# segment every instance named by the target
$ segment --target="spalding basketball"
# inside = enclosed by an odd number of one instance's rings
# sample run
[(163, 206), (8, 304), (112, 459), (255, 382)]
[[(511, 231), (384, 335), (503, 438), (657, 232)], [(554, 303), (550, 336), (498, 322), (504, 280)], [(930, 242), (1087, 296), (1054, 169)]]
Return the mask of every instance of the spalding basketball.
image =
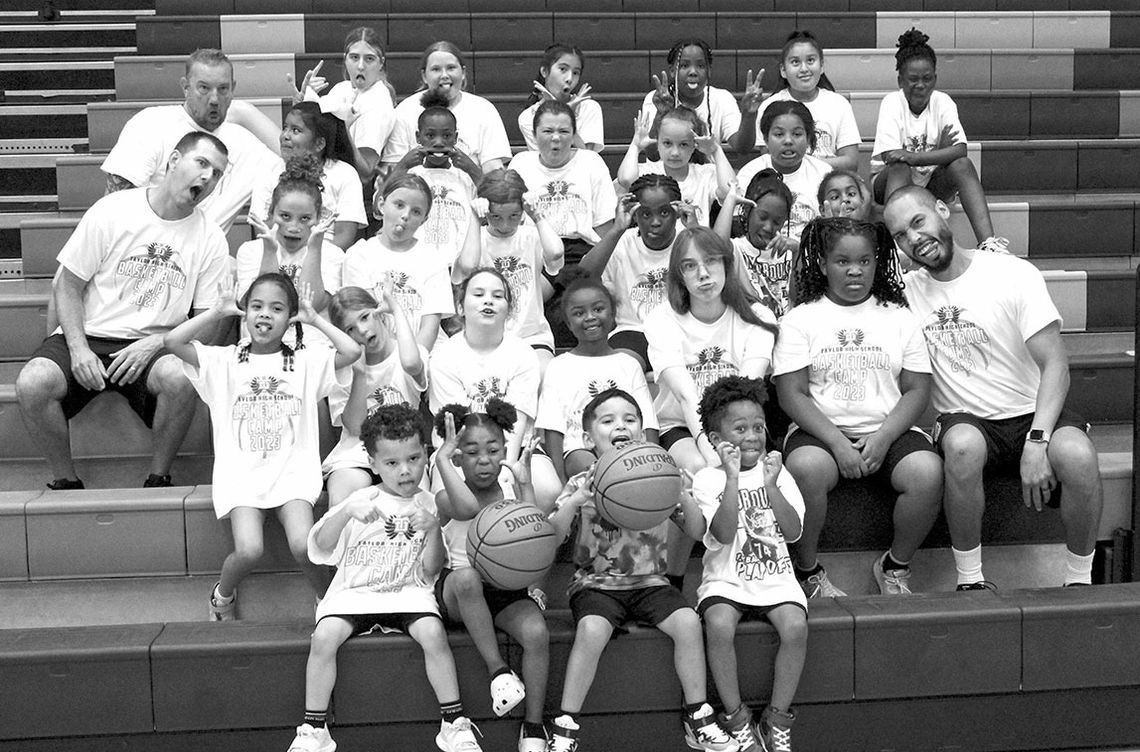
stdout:
[(498, 588), (508, 590), (522, 589), (537, 581), (553, 563), (559, 541), (556, 532), (544, 513), (532, 505), (505, 499), (483, 509), (471, 520), (467, 535), (467, 551), (470, 563), (480, 574), (486, 583)]
[(668, 518), (676, 508), (682, 487), (680, 473), (673, 457), (660, 446), (647, 443), (629, 443), (605, 452), (596, 463), (593, 482), (596, 508), (603, 517), (617, 527), (632, 530), (646, 530), (655, 527)]

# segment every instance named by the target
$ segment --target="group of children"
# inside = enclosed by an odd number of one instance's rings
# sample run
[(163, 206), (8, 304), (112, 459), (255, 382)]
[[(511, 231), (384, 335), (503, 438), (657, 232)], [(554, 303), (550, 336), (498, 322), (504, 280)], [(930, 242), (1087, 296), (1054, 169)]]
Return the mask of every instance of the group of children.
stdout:
[[(807, 597), (841, 595), (815, 558), (829, 492), (841, 478), (880, 477), (897, 491), (894, 541), (873, 566), (881, 593), (908, 594), (909, 560), (933, 524), (941, 498), (941, 463), (925, 435), (913, 428), (930, 396), (930, 364), (916, 319), (908, 312), (893, 241), (871, 218), (876, 201), (909, 181), (949, 199), (956, 192), (978, 237), (997, 245), (953, 102), (935, 88), (935, 53), (914, 29), (899, 37), (899, 91), (883, 100), (870, 190), (855, 171), (859, 136), (848, 102), (830, 89), (819, 42), (806, 31), (791, 34), (779, 60), (782, 89), (762, 103), (758, 73), (740, 100), (709, 82), (713, 54), (700, 40), (678, 42), (647, 98), (615, 180), (600, 157), (602, 112), (581, 80), (585, 57), (572, 45), (550, 47), (520, 124), (530, 149), (512, 157), (493, 105), (464, 89), (464, 67), (455, 46), (436, 42), (423, 55), (424, 93), (393, 107), (375, 34), (355, 29), (344, 49), (347, 80), (314, 103), (301, 101), (287, 114), (281, 143), (285, 172), (255, 195), (250, 215), (259, 237), (237, 251), (235, 283), (223, 286), (216, 306), (166, 335), (213, 418), (215, 511), (231, 521), (235, 546), (209, 599), (212, 619), (235, 619), (237, 586), (262, 555), (264, 514), (276, 510), (293, 553), (317, 593), (317, 621), (307, 670), (305, 715), (291, 752), (332, 752), (327, 723), (339, 647), (351, 636), (376, 630), (405, 632), (421, 645), (443, 720), (436, 741), (441, 750), (478, 750), (475, 731), (463, 708), (444, 623), (464, 625), (489, 671), (493, 710), (501, 716), (526, 700), (519, 750), (577, 750), (578, 717), (610, 636), (630, 620), (659, 628), (672, 638), (684, 700), (684, 739), (694, 750), (790, 750), (791, 706), (806, 654)], [(484, 584), (466, 559), (466, 527), (479, 510), (507, 498), (537, 505), (564, 539), (576, 528), (570, 606), (577, 626), (557, 719), (543, 725), (550, 647), (539, 591), (503, 591)], [(685, 479), (674, 516), (649, 531), (621, 531), (597, 514), (591, 468), (603, 451), (633, 441), (659, 442), (674, 457)], [(756, 723), (740, 695), (734, 639), (739, 621), (766, 617), (780, 635), (771, 700)], [(679, 589), (694, 540), (706, 547), (695, 611)], [(388, 166), (374, 186), (375, 235), (350, 243), (366, 223), (359, 175), (371, 176), (380, 162)], [(237, 345), (208, 346), (199, 343), (234, 315), (244, 324)], [(496, 627), (523, 646), (521, 678), (510, 670), (497, 645)], [(758, 142), (768, 151), (735, 173), (725, 152), (746, 153)], [(298, 97), (314, 98), (327, 84), (314, 69), (301, 84)], [(706, 702), (706, 661), (724, 707), (718, 716)], [(330, 511), (313, 523), (323, 478)]]

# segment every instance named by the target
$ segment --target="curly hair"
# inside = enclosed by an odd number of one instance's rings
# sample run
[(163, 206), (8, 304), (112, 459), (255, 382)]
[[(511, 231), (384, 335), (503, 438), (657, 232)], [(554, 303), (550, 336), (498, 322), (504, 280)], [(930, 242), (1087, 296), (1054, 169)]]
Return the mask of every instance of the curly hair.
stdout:
[(912, 28), (900, 35), (896, 45), (898, 49), (895, 54), (896, 64), (896, 71), (901, 72), (906, 63), (914, 59), (927, 59), (931, 64), (932, 68), (936, 69), (937, 63), (936, 53), (928, 43), (930, 37), (913, 26)]
[[(311, 154), (288, 158), (284, 171), (280, 173), (279, 181), (272, 191), (269, 208), (270, 215), (274, 212), (281, 197), (288, 193), (299, 192), (306, 194), (313, 200), (317, 215), (321, 213), (323, 185), (321, 181), (322, 173), (321, 159)], [(272, 225), (272, 220), (267, 220), (268, 224)]]
[(454, 403), (443, 406), (434, 418), (434, 427), (439, 436), (445, 436), (446, 415), (450, 414), (457, 431), (463, 428), (485, 427), (503, 437), (512, 430), (517, 420), (517, 410), (513, 405), (495, 396), (486, 401), (484, 412), (472, 412), (468, 406)]
[(563, 291), (559, 302), (560, 312), (564, 321), (568, 321), (568, 314), (569, 302), (573, 295), (581, 290), (595, 290), (600, 291), (610, 304), (611, 314), (616, 314), (619, 302), (614, 294), (602, 281), (600, 277), (588, 273), (578, 268), (573, 268), (567, 276), (568, 281)]
[(814, 301), (825, 295), (828, 288), (828, 281), (822, 269), (822, 264), (841, 236), (858, 236), (866, 238), (875, 252), (876, 269), (870, 293), (882, 305), (893, 303), (903, 307), (909, 307), (903, 291), (904, 287), (895, 253), (895, 244), (887, 228), (881, 222), (871, 223), (843, 217), (815, 218), (804, 228), (800, 248), (792, 262), (792, 283), (790, 293), (792, 306)]
[(767, 389), (762, 379), (753, 379), (735, 375), (722, 377), (707, 387), (701, 397), (698, 407), (702, 429), (708, 434), (714, 431), (720, 431), (720, 424), (729, 404), (742, 401), (753, 402), (761, 407), (767, 402)]
[(422, 442), (426, 442), (425, 424), (418, 410), (405, 404), (384, 405), (377, 408), (363, 421), (360, 432), (360, 438), (370, 457), (375, 455), (376, 443), (379, 439), (398, 441), (415, 438)]

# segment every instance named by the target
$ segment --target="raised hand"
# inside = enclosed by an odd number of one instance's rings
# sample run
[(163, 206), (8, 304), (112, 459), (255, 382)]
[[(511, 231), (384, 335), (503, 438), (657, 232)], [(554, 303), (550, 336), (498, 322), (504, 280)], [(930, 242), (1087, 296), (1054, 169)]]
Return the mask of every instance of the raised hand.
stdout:
[(279, 254), (282, 250), (282, 246), (278, 236), (279, 227), (276, 223), (271, 226), (264, 221), (252, 215), (248, 215), (248, 223), (254, 228), (257, 238), (262, 239), (266, 250)]
[(454, 415), (450, 412), (446, 412), (444, 416), (444, 441), (439, 450), (439, 454), (441, 458), (450, 459), (458, 455), (460, 452), (459, 446), (466, 427), (461, 428), (457, 433), (455, 425)]
[(320, 247), (323, 243), (324, 237), (327, 232), (331, 230), (338, 218), (337, 212), (330, 212), (327, 216), (320, 218), (312, 228), (308, 241), (309, 247)]
[[(329, 86), (328, 80), (318, 75), (324, 61), (321, 60), (311, 69), (304, 76), (299, 86), (294, 86), (293, 101), (298, 102), (304, 99), (304, 94), (307, 89), (311, 89), (318, 94)], [(293, 74), (289, 73), (285, 75), (287, 80), (292, 86), (295, 80)]]
[(318, 315), (312, 304), (313, 293), (312, 286), (307, 282), (302, 282), (298, 289), (299, 305), (299, 311), (289, 320), (289, 324), (299, 323), (307, 325), (313, 325), (317, 319)]
[(762, 79), (766, 70), (762, 68), (754, 78), (752, 69), (748, 70), (746, 76), (746, 86), (741, 98), (741, 110), (746, 113), (754, 113), (758, 112), (763, 98)]
[(685, 229), (686, 228), (691, 228), (699, 225), (696, 207), (687, 201), (682, 200), (680, 201), (672, 201), (671, 205)]
[(534, 432), (521, 447), (519, 458), (513, 463), (509, 463), (505, 460), (501, 460), (501, 465), (509, 471), (512, 475), (516, 486), (523, 486), (531, 483), (530, 465), (533, 454), (541, 442), (540, 436)]
[(225, 275), (217, 286), (217, 297), (212, 310), (225, 317), (243, 315), (238, 305), (238, 298), (236, 286), (236, 281), (232, 275)]
[(615, 213), (615, 227), (622, 228), (627, 228), (630, 224), (636, 211), (640, 208), (640, 204), (634, 194), (630, 193), (625, 193), (619, 197)]
[(772, 486), (776, 485), (777, 479), (782, 469), (782, 454), (778, 451), (771, 451), (766, 454), (762, 461), (764, 473), (764, 481), (766, 486)]
[(634, 120), (634, 135), (631, 143), (636, 146), (639, 151), (643, 151), (652, 145), (656, 143), (656, 139), (652, 138), (650, 134), (654, 118), (647, 113), (639, 113)]
[(691, 132), (697, 149), (707, 156), (712, 157), (716, 152), (719, 147), (719, 143), (716, 137), (712, 135), (700, 135), (693, 131)]
[(738, 476), (740, 471), (741, 454), (739, 448), (727, 441), (720, 441), (715, 448), (725, 472), (727, 476)]
[(674, 95), (670, 87), (670, 75), (668, 71), (662, 70), (660, 74), (651, 76), (654, 89), (652, 102), (659, 113), (663, 113), (675, 106), (675, 102)]
[(591, 98), (591, 86), (588, 84), (581, 84), (576, 94), (566, 101), (567, 105), (573, 109), (576, 109), (583, 102)]

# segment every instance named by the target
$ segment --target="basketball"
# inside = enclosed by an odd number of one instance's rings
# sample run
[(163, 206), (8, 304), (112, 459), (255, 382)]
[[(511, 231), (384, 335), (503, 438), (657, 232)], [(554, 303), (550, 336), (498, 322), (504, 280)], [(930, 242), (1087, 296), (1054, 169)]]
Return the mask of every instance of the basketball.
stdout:
[(647, 443), (631, 443), (606, 451), (596, 463), (593, 484), (596, 508), (604, 518), (617, 527), (632, 530), (647, 530), (658, 525), (670, 516), (677, 505), (682, 486), (680, 473), (672, 456), (660, 446)]
[(470, 563), (480, 574), (485, 582), (495, 587), (506, 590), (522, 589), (535, 582), (553, 564), (559, 540), (555, 531), (543, 512), (533, 505), (504, 500), (482, 509), (469, 524), (467, 536), (467, 551)]

